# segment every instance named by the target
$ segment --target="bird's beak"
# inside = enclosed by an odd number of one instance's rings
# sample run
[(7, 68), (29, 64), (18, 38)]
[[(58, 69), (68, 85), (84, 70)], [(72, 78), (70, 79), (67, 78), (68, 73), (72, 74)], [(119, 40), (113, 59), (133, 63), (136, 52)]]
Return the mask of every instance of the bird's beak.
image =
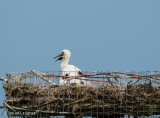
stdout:
[(62, 60), (63, 59), (62, 55), (63, 56), (62, 52), (61, 54), (57, 55), (59, 56), (54, 57), (54, 59), (58, 58), (55, 62), (59, 60)]

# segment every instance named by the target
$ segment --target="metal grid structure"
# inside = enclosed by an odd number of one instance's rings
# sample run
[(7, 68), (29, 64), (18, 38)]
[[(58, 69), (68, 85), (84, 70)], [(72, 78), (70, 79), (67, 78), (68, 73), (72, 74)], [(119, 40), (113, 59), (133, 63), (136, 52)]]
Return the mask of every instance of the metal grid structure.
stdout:
[[(87, 117), (89, 118), (93, 117), (98, 118), (107, 118), (114, 117), (112, 118), (129, 117), (137, 117), (159, 115), (160, 113), (160, 71), (126, 72), (83, 72), (83, 74), (78, 76), (62, 76), (62, 71), (46, 72), (42, 72), (30, 71), (32, 72), (10, 73), (6, 73), (6, 84), (2, 85), (6, 93), (6, 98), (4, 101), (4, 105), (7, 109), (8, 118), (9, 117), (55, 117), (62, 118), (66, 117), (75, 118)], [(60, 85), (58, 84), (60, 77), (68, 81), (73, 79), (77, 79), (87, 81), (92, 84)]]

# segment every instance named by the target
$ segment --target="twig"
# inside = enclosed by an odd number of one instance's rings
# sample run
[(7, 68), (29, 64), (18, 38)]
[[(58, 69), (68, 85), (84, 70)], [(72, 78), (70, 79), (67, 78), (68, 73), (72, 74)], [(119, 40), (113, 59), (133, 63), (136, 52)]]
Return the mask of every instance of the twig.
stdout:
[(2, 116), (3, 116), (5, 109), (3, 109), (3, 111), (1, 115)]
[(68, 106), (76, 103), (83, 102), (89, 99), (90, 99), (90, 97), (86, 97), (88, 98), (77, 100), (77, 101), (65, 104), (64, 105), (64, 106)]
[[(109, 73), (104, 73), (90, 74), (85, 74), (77, 76), (71, 76), (74, 77), (81, 77), (94, 78), (125, 78), (123, 77), (128, 78), (136, 78), (141, 77), (139, 78), (144, 77), (160, 77), (160, 74), (146, 75), (141, 75), (129, 74), (117, 72), (119, 74), (125, 74), (123, 75), (113, 75), (111, 76), (112, 73), (108, 74)], [(66, 76), (51, 74), (45, 74), (47, 75), (43, 75), (41, 76), (48, 77), (64, 77)], [(104, 76), (100, 77), (95, 75), (110, 75), (109, 77), (107, 76), (105, 77)], [(160, 80), (159, 78), (158, 80)]]
[(6, 82), (7, 84), (8, 80), (9, 79), (4, 78), (0, 78), (0, 80)]
[(42, 73), (39, 73), (34, 70), (31, 70), (31, 72), (37, 76), (38, 76), (42, 79), (51, 84), (56, 85), (56, 84), (44, 77), (43, 77)]
[(98, 108), (102, 108), (103, 105), (103, 109), (107, 107), (108, 108), (112, 106), (116, 106), (116, 104), (112, 105), (114, 104), (106, 104), (102, 105), (93, 105), (89, 107), (89, 109)]
[(77, 79), (83, 80), (94, 81), (101, 82), (114, 83), (119, 83), (117, 82), (109, 81), (99, 80), (87, 79), (83, 79), (79, 77), (74, 77)]
[(36, 106), (30, 107), (24, 107), (24, 109), (28, 109), (37, 108), (50, 104), (58, 101), (62, 99), (54, 99), (53, 101), (44, 103)]
[(5, 106), (0, 106), (0, 109), (5, 108), (7, 107)]
[(7, 107), (13, 111), (14, 111), (16, 110), (11, 107), (13, 106), (8, 105), (4, 100), (4, 103), (6, 106)]
[(58, 85), (51, 84), (47, 86), (38, 91), (37, 94), (38, 94), (44, 90), (49, 88), (51, 86), (57, 87)]

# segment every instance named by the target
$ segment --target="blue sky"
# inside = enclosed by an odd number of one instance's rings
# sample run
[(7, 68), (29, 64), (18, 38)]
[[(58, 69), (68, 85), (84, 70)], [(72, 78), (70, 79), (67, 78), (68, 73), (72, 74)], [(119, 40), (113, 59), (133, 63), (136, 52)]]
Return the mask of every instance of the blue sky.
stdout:
[[(138, 71), (145, 70), (160, 70), (160, 57), (159, 53), (160, 47), (160, 1), (158, 0), (82, 0), (78, 1), (74, 0), (31, 0), (24, 1), (20, 0), (0, 0), (0, 52), (1, 56), (0, 61), (1, 68), (0, 69), (1, 77), (7, 72), (24, 72), (34, 69), (39, 71), (54, 70), (60, 70), (60, 62), (55, 63), (53, 59), (62, 49), (69, 49), (72, 54), (70, 61), (70, 63), (75, 65), (82, 70), (97, 71), (129, 71), (134, 70)], [(4, 93), (2, 88), (0, 88), (0, 92)], [(0, 85), (2, 85), (1, 81)]]

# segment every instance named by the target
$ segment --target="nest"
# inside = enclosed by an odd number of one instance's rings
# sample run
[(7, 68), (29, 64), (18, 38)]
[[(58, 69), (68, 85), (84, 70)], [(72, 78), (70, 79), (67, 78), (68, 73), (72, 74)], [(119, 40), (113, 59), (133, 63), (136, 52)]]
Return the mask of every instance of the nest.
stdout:
[(113, 115), (117, 115), (121, 116), (125, 114), (136, 116), (147, 115), (160, 114), (160, 88), (153, 86), (149, 83), (141, 84), (119, 85), (114, 84), (90, 85), (70, 86), (46, 84), (40, 84), (24, 83), (20, 81), (16, 81), (4, 84), (3, 87), (6, 93), (6, 99), (4, 103), (7, 108), (12, 111), (23, 111), (34, 112), (42, 116), (66, 115), (73, 115), (74, 117), (91, 116), (98, 116), (102, 115), (103, 117)]

